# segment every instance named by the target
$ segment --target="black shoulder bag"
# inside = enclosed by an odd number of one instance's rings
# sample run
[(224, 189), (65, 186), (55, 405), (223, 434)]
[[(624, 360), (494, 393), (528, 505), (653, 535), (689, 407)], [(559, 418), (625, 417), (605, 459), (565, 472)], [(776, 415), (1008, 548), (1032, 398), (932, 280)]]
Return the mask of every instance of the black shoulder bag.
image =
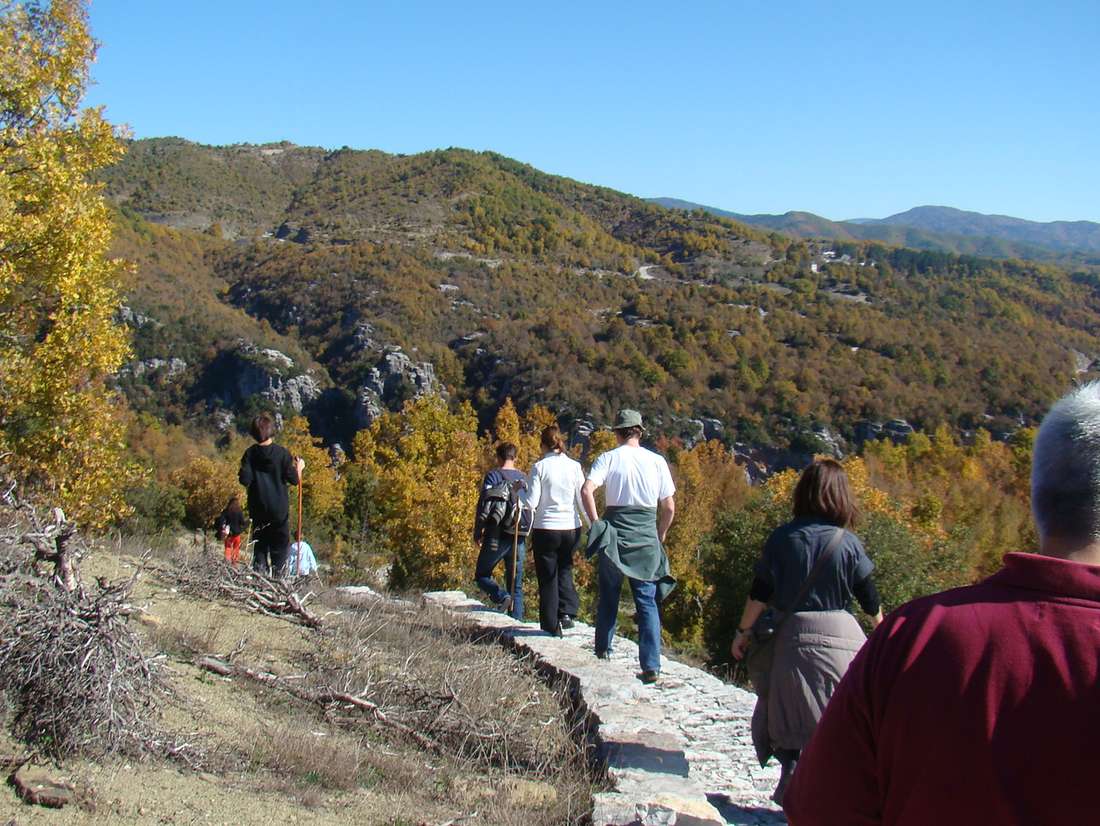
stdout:
[(837, 527), (825, 548), (812, 568), (793, 601), (789, 611), (784, 612), (772, 607), (767, 608), (753, 624), (750, 630), (751, 647), (750, 658), (754, 662), (749, 668), (755, 671), (761, 655), (769, 654), (773, 643), (781, 627), (791, 614), (795, 613), (808, 594), (813, 584), (836, 550), (845, 534), (845, 529)]

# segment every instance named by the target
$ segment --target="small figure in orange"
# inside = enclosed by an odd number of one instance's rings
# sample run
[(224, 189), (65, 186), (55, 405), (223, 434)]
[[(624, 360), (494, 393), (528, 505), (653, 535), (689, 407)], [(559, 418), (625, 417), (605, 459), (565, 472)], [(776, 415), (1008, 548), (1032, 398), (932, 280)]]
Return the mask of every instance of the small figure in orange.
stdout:
[(234, 494), (229, 500), (226, 506), (216, 521), (218, 536), (224, 540), (225, 561), (236, 566), (240, 561), (241, 536), (245, 529), (247, 520), (243, 512), (239, 494)]

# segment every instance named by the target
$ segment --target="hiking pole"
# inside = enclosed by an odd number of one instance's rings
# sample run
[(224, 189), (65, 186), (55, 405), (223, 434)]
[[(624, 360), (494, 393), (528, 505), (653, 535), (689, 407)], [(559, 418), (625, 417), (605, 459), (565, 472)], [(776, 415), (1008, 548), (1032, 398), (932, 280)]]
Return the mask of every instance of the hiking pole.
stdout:
[(510, 596), (512, 600), (512, 610), (515, 611), (515, 598), (517, 577), (518, 545), (520, 527), (522, 520), (522, 507), (521, 507), (513, 535), (512, 578)]
[[(512, 491), (512, 495), (517, 498), (516, 521), (514, 528), (513, 540), (512, 569), (512, 586), (510, 595), (513, 603), (513, 611), (515, 607), (515, 599), (518, 576), (518, 551), (519, 535), (523, 525), (523, 502), (517, 491)], [(522, 582), (518, 583), (522, 588)], [(522, 621), (522, 616), (518, 618)]]
[(303, 502), (303, 476), (301, 467), (298, 465), (298, 483), (297, 487), (298, 503), (297, 538), (296, 563), (296, 575), (301, 577), (302, 547), (302, 524)]

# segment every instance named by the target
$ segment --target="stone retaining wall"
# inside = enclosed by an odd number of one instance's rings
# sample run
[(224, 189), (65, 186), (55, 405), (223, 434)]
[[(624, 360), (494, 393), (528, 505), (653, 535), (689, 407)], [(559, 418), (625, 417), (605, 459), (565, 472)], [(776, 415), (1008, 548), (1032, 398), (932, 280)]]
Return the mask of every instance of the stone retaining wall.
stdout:
[(652, 687), (638, 681), (637, 644), (617, 636), (610, 659), (598, 661), (594, 656), (592, 627), (579, 622), (560, 639), (544, 634), (536, 625), (518, 622), (457, 591), (424, 593), (425, 602), (459, 614), (472, 628), (492, 634), (519, 655), (531, 658), (539, 670), (551, 679), (568, 681), (579, 712), (585, 716), (614, 787), (612, 791), (596, 794), (593, 826), (717, 826), (728, 823), (761, 826), (787, 823), (769, 796), (779, 777), (774, 763), (761, 770), (756, 760), (749, 733), (755, 695), (697, 669), (663, 658), (661, 681)]

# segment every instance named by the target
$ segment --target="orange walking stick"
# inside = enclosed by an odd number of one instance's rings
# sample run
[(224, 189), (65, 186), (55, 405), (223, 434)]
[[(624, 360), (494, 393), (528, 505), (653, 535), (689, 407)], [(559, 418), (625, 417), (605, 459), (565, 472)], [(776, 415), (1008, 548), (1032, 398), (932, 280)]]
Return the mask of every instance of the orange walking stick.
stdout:
[(297, 536), (296, 565), (296, 575), (301, 576), (302, 542), (302, 523), (303, 501), (303, 474), (299, 465), (298, 472), (298, 486), (297, 484), (298, 504)]

